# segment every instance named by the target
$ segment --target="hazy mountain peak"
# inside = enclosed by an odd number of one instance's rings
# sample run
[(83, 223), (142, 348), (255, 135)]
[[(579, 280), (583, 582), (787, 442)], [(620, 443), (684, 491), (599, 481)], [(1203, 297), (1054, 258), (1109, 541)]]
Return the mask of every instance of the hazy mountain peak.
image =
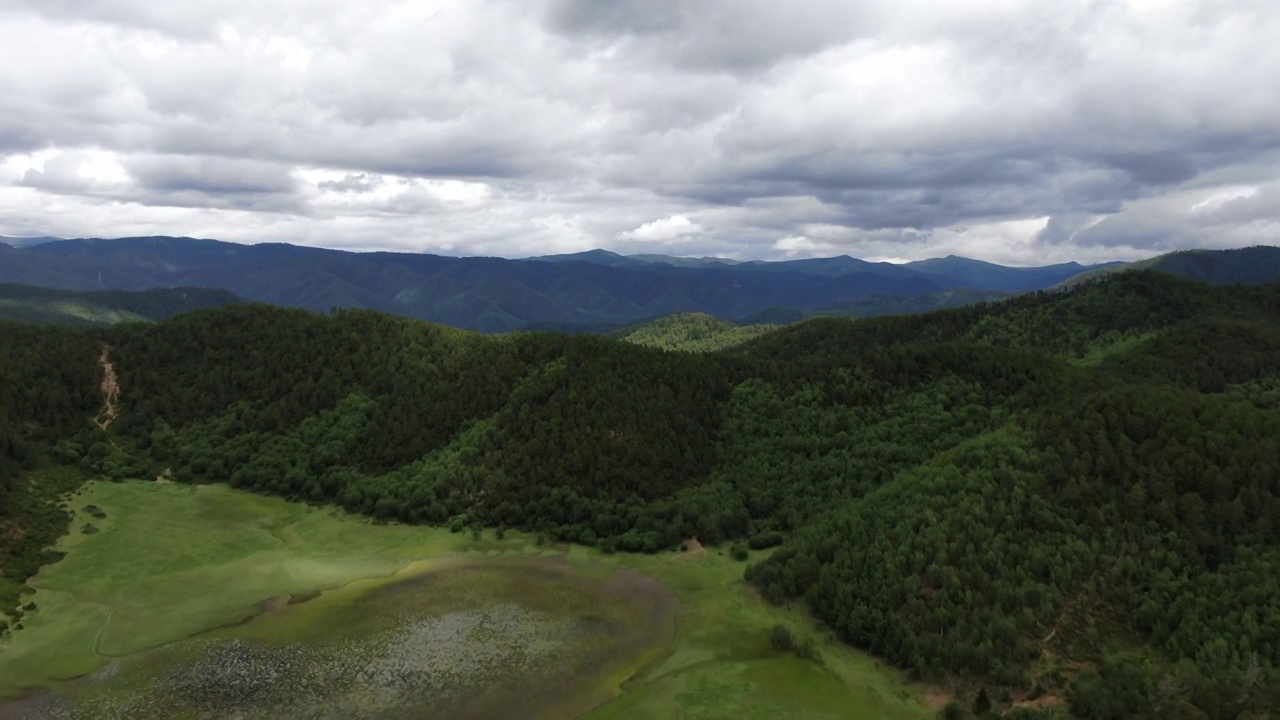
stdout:
[[(251, 300), (326, 312), (335, 307), (363, 307), (426, 319), (453, 326), (494, 332), (530, 328), (593, 329), (615, 327), (670, 313), (703, 312), (734, 322), (780, 308), (803, 312), (838, 306), (870, 296), (916, 296), (959, 289), (1013, 294), (1053, 287), (1090, 269), (1075, 263), (1038, 267), (1011, 267), (955, 256), (903, 264), (870, 262), (846, 255), (795, 260), (738, 262), (721, 258), (682, 258), (660, 255), (624, 256), (605, 249), (520, 260), (388, 252), (362, 253), (277, 243), (246, 245), (205, 239), (153, 236), (118, 239), (59, 240), (21, 248), (5, 248), (0, 281), (76, 290), (101, 289), (143, 290), (160, 287), (191, 286), (224, 289)], [(1265, 249), (1182, 255), (1170, 272), (1217, 282), (1264, 282), (1273, 263), (1265, 259)], [(1221, 271), (1204, 270), (1210, 265), (1224, 267)]]

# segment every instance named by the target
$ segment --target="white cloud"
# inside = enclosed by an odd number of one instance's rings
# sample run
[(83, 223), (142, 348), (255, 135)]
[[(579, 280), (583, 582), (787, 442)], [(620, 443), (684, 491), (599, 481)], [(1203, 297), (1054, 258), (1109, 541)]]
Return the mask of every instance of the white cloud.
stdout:
[(703, 228), (697, 223), (682, 215), (676, 215), (646, 223), (633, 230), (622, 233), (623, 237), (630, 240), (649, 241), (667, 245), (671, 245), (685, 241), (691, 236), (699, 235), (704, 232)]
[(602, 246), (632, 253), (652, 248), (744, 258), (846, 253), (866, 257), (916, 258), (953, 252), (1018, 263), (1138, 256), (1177, 247), (1272, 241), (1280, 211), (1271, 186), (1280, 175), (1280, 98), (1271, 87), (1280, 67), (1280, 5), (1249, 0), (1066, 0), (1049, 12), (1032, 0), (958, 0), (903, 3), (884, 0), (719, 0), (598, 3), (593, 0), (323, 0), (151, 2), (147, 0), (11, 0), (0, 4), (0, 234), (128, 235), (138, 231), (337, 246), (519, 255)]

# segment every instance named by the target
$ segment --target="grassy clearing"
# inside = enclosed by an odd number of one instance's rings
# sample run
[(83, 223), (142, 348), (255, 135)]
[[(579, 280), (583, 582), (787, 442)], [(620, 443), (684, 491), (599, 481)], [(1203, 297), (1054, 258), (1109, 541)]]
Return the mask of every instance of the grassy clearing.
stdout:
[[(60, 547), (68, 556), (33, 579), (38, 610), (27, 617), (26, 628), (0, 644), (0, 698), (98, 671), (124, 656), (121, 677), (148, 678), (147, 663), (193, 657), (182, 640), (198, 636), (192, 643), (237, 639), (273, 645), (337, 642), (333, 628), (346, 628), (347, 636), (376, 630), (377, 617), (404, 617), (404, 608), (436, 615), (515, 597), (532, 613), (588, 613), (615, 604), (635, 622), (663, 623), (657, 614), (636, 621), (643, 608), (626, 600), (641, 591), (616, 571), (631, 569), (665, 583), (679, 598), (674, 631), (658, 632), (620, 646), (582, 645), (578, 659), (592, 658), (590, 669), (570, 684), (552, 679), (540, 684), (545, 717), (574, 717), (594, 707), (588, 718), (929, 718), (916, 691), (875, 661), (821, 636), (800, 612), (767, 606), (741, 580), (743, 565), (712, 549), (700, 557), (603, 555), (585, 548), (545, 548), (517, 532), (500, 541), (428, 528), (378, 525), (329, 509), (318, 509), (214, 486), (139, 483), (91, 483), (71, 501), (77, 517)], [(822, 665), (771, 649), (768, 631), (779, 621), (819, 645)], [(486, 557), (486, 573), (460, 572)], [(623, 616), (601, 611), (604, 618), (623, 625)], [(92, 506), (106, 512), (100, 519), (85, 510)], [(316, 599), (289, 606), (287, 597)], [(139, 652), (166, 646), (160, 654)], [(655, 606), (651, 593), (643, 606)]]
[[(332, 512), (238, 492), (222, 487), (133, 483), (91, 483), (71, 501), (76, 514), (71, 531), (58, 545), (68, 556), (32, 579), (38, 611), (27, 616), (24, 629), (0, 646), (0, 697), (11, 696), (27, 688), (92, 672), (118, 657), (166, 644), (218, 626), (238, 623), (257, 613), (263, 600), (285, 594), (301, 595), (400, 570), (410, 558), (431, 557), (459, 549), (457, 536), (402, 527), (371, 527), (367, 522)], [(106, 518), (95, 518), (84, 509), (93, 506), (106, 511)], [(88, 523), (99, 531), (91, 536), (81, 530)]]
[(1161, 336), (1162, 331), (1152, 331), (1147, 333), (1125, 336), (1117, 336), (1109, 342), (1099, 342), (1091, 351), (1079, 358), (1072, 360), (1077, 365), (1083, 367), (1093, 367), (1099, 365), (1105, 361), (1133, 352), (1142, 345)]
[[(625, 684), (623, 693), (614, 701), (584, 716), (589, 720), (708, 719), (839, 718), (877, 720), (924, 720), (935, 715), (922, 704), (922, 690), (906, 684), (895, 670), (821, 634), (807, 616), (794, 609), (772, 607), (760, 600), (741, 579), (744, 563), (732, 560), (722, 548), (688, 561), (678, 556), (628, 557), (617, 560), (667, 583), (680, 597), (676, 638), (667, 652)], [(812, 639), (822, 656), (819, 664), (771, 648), (769, 631), (778, 623), (788, 626), (799, 640)]]

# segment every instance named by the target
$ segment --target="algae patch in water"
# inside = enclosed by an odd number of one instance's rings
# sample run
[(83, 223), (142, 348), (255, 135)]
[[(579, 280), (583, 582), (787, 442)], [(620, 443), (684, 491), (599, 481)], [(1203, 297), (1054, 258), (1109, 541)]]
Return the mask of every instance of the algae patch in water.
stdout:
[(527, 718), (551, 708), (575, 704), (572, 698), (598, 694), (602, 683), (640, 655), (668, 641), (674, 602), (668, 589), (646, 578), (591, 578), (564, 563), (526, 559), (497, 562), (480, 560), (361, 592), (350, 599), (320, 597), (309, 603), (277, 607), (249, 624), (185, 641), (128, 661), (108, 677), (85, 679), (78, 687), (41, 703), (31, 718), (415, 718)]

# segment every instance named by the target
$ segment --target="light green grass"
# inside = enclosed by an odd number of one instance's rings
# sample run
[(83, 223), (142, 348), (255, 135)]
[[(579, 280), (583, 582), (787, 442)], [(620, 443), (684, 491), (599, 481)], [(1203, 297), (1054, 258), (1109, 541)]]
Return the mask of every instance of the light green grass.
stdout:
[(1152, 340), (1161, 336), (1162, 331), (1153, 331), (1145, 333), (1132, 335), (1121, 335), (1115, 332), (1115, 337), (1108, 341), (1100, 341), (1086, 354), (1072, 361), (1076, 364), (1083, 367), (1091, 367), (1096, 366), (1108, 360), (1134, 351)]
[[(924, 720), (936, 716), (921, 703), (922, 690), (905, 683), (897, 671), (821, 634), (807, 615), (794, 609), (772, 607), (760, 600), (741, 578), (744, 563), (731, 560), (723, 550), (709, 550), (700, 558), (687, 560), (669, 555), (654, 557), (626, 557), (618, 561), (668, 583), (680, 597), (675, 641), (665, 655), (628, 681), (620, 698), (584, 716), (589, 720), (729, 719), (838, 718), (877, 720)], [(800, 639), (811, 638), (821, 651), (822, 663), (806, 661), (770, 647), (770, 630), (777, 623), (785, 624)]]
[[(38, 610), (25, 618), (25, 628), (0, 645), (0, 698), (44, 682), (80, 676), (104, 665), (110, 659), (168, 643), (219, 626), (240, 622), (256, 613), (261, 601), (284, 594), (300, 595), (400, 570), (412, 558), (430, 557), (461, 548), (462, 538), (445, 532), (395, 526), (379, 526), (329, 510), (322, 510), (215, 486), (164, 485), (136, 482), (119, 484), (92, 483), (71, 501), (76, 514), (71, 533), (59, 543), (67, 558), (41, 572), (33, 581)], [(99, 521), (82, 510), (92, 504), (104, 509), (108, 517)], [(79, 529), (88, 522), (101, 532), (86, 536)]]
[[(506, 540), (471, 541), (469, 533), (453, 534), (441, 529), (376, 524), (330, 509), (318, 509), (223, 487), (131, 482), (90, 484), (70, 501), (77, 514), (70, 534), (60, 542), (67, 558), (43, 570), (33, 581), (38, 610), (27, 615), (25, 628), (0, 644), (0, 699), (96, 671), (113, 659), (242, 622), (258, 613), (264, 600), (337, 588), (340, 596), (355, 596), (412, 575), (479, 556), (561, 554), (585, 577), (606, 577), (618, 568), (632, 568), (666, 583), (680, 597), (674, 640), (617, 665), (586, 699), (573, 697), (559, 718), (605, 702), (586, 716), (592, 720), (662, 718), (844, 718), (921, 719), (933, 716), (920, 702), (920, 690), (904, 683), (898, 673), (820, 634), (801, 611), (771, 607), (757, 598), (741, 579), (743, 565), (710, 548), (703, 557), (606, 555), (581, 547), (538, 548), (527, 535), (511, 532)], [(803, 661), (769, 647), (769, 630), (779, 621), (819, 644), (823, 664)], [(245, 628), (245, 634), (292, 635), (291, 623), (313, 623), (316, 611), (266, 615)], [(104, 519), (91, 518), (83, 509), (93, 504), (107, 511)], [(100, 530), (89, 536), (80, 531), (87, 522)]]

